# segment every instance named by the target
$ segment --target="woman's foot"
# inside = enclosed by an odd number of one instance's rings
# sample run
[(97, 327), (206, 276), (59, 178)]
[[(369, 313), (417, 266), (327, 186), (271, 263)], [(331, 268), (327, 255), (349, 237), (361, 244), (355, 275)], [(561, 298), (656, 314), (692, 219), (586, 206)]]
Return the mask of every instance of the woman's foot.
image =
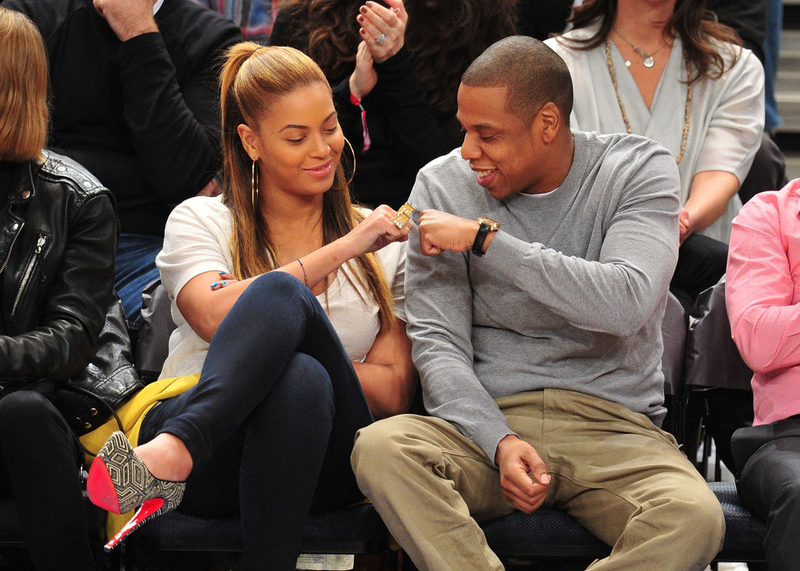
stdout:
[(191, 472), (193, 465), (192, 457), (182, 440), (170, 433), (160, 433), (153, 439), (146, 443), (135, 448), (134, 452), (144, 463), (154, 477), (164, 480), (181, 482), (186, 480)]
[(115, 432), (108, 439), (91, 465), (87, 482), (87, 493), (91, 501), (102, 508), (115, 513), (123, 513), (138, 507), (137, 511), (128, 523), (105, 546), (105, 551), (110, 551), (129, 534), (145, 522), (175, 509), (181, 502), (185, 489), (185, 483), (181, 481), (169, 481), (155, 477), (133, 450), (123, 432)]

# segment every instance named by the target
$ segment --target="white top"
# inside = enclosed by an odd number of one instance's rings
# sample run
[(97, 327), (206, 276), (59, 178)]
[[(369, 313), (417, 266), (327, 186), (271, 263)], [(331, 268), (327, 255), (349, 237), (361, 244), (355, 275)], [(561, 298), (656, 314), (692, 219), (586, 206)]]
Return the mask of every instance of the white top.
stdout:
[[(742, 48), (738, 59), (718, 80), (702, 79), (693, 85), (690, 109), (690, 127), (684, 154), (679, 166), (682, 204), (686, 202), (694, 175), (699, 172), (717, 170), (733, 173), (741, 183), (748, 172), (761, 142), (765, 119), (764, 100), (764, 77), (762, 65), (750, 50)], [(616, 73), (619, 93), (633, 132), (655, 140), (666, 147), (676, 158), (680, 150), (684, 124), (687, 90), (684, 54), (680, 37), (676, 39), (648, 110), (640, 92), (618, 49), (611, 43), (612, 62)], [(608, 68), (605, 42), (590, 51), (573, 49), (564, 40), (590, 37), (598, 30), (595, 26), (569, 32), (561, 38), (551, 38), (545, 42), (565, 60), (572, 76), (575, 98), (571, 121), (572, 128), (603, 133), (626, 133), (626, 128)], [(732, 221), (742, 204), (737, 195), (730, 201), (726, 212), (713, 224), (700, 233), (728, 243)], [(721, 44), (719, 49), (728, 66), (739, 48), (730, 44)], [(633, 59), (633, 65), (640, 65), (639, 59)]]
[[(169, 340), (169, 354), (159, 378), (165, 378), (200, 373), (208, 348), (208, 343), (200, 338), (189, 325), (177, 307), (176, 298), (182, 287), (194, 277), (208, 271), (232, 271), (233, 265), (230, 244), (232, 233), (232, 217), (229, 209), (222, 203), (221, 198), (195, 197), (185, 201), (173, 210), (166, 225), (164, 246), (156, 261), (164, 286), (170, 297), (172, 317), (177, 326)], [(360, 287), (356, 289), (353, 279), (348, 280), (345, 274), (351, 274), (352, 270), (343, 264), (326, 293), (317, 296), (339, 336), (351, 360), (363, 362), (380, 329), (378, 307)], [(393, 295), (395, 315), (405, 322), (404, 288), (405, 244), (395, 242), (376, 252)]]

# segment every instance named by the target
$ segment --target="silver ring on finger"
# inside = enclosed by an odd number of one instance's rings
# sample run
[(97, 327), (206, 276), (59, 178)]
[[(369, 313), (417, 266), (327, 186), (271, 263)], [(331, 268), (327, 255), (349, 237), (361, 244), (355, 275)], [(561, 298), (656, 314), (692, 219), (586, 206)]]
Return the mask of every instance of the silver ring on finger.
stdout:
[(382, 34), (379, 38), (375, 40), (375, 44), (377, 45), (381, 45), (386, 39), (386, 35), (384, 34)]

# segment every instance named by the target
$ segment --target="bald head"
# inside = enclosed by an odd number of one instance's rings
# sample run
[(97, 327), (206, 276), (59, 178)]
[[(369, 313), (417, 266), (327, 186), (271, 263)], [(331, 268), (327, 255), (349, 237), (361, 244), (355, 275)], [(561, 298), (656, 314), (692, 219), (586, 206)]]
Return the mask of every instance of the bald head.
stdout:
[(564, 61), (551, 49), (539, 40), (526, 36), (511, 36), (496, 42), (484, 51), (469, 67), (464, 73), (461, 80), (463, 84), (472, 87), (507, 87), (506, 110), (527, 122), (531, 122), (539, 109), (548, 102), (554, 103), (561, 113), (564, 124), (568, 125), (573, 102), (573, 91), (571, 77)]

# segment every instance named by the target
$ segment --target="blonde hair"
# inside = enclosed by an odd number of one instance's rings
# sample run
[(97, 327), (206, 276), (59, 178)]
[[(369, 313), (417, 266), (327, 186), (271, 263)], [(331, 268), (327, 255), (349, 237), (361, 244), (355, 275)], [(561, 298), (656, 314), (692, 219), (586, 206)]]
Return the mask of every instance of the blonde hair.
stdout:
[[(221, 74), (222, 141), (224, 180), (223, 194), (225, 203), (232, 212), (234, 229), (231, 240), (234, 275), (239, 279), (245, 279), (275, 269), (280, 258), (270, 234), (270, 229), (260, 210), (253, 205), (251, 196), (251, 177), (252, 161), (243, 146), (237, 130), (238, 125), (245, 124), (255, 131), (259, 120), (277, 99), (305, 86), (321, 83), (330, 88), (325, 76), (314, 61), (298, 50), (287, 47), (265, 47), (252, 42), (244, 42), (230, 47)], [(336, 167), (334, 185), (324, 194), (322, 219), (323, 243), (327, 244), (347, 234), (364, 217), (352, 204), (343, 168), (340, 161)], [(374, 253), (360, 255), (349, 263), (351, 273), (378, 306), (382, 325), (390, 323), (393, 318), (391, 293), (385, 279), (380, 263)]]
[(40, 157), (47, 138), (49, 117), (48, 102), (48, 65), (44, 43), (38, 30), (31, 20), (21, 13), (0, 7), (0, 103), (0, 159), (16, 162), (22, 162)]

